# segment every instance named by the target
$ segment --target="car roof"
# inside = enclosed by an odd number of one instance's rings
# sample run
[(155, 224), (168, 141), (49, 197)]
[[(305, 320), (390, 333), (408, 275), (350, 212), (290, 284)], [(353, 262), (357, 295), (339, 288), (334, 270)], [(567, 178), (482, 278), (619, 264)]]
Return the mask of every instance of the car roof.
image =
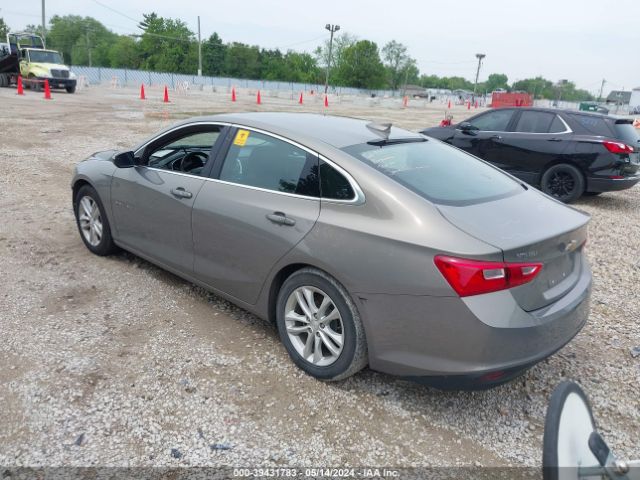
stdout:
[[(282, 112), (249, 112), (217, 115), (191, 118), (180, 123), (185, 124), (204, 121), (232, 123), (263, 130), (303, 143), (310, 143), (321, 142), (339, 149), (352, 145), (359, 144), (382, 139), (378, 135), (366, 127), (371, 121), (349, 117), (306, 113)], [(423, 138), (420, 134), (392, 126), (389, 139)]]
[(536, 111), (552, 113), (568, 113), (584, 115), (591, 116), (600, 117), (617, 118), (614, 116), (605, 114), (597, 112), (593, 112), (571, 109), (565, 109), (549, 107), (527, 107), (505, 106), (494, 110), (503, 109), (511, 109), (521, 111)]

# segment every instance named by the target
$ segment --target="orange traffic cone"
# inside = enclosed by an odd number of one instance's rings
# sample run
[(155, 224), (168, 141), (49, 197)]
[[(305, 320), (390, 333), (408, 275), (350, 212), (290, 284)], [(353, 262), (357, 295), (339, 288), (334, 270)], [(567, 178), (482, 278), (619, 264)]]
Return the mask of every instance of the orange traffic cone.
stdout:
[(18, 75), (17, 82), (17, 95), (24, 95), (24, 92), (22, 79), (21, 75)]
[(404, 96), (403, 99), (403, 106), (404, 108), (408, 107), (408, 96)]
[(146, 99), (144, 85), (142, 82), (140, 89), (140, 100), (144, 100)]
[(451, 100), (449, 100), (448, 103), (448, 107), (446, 108), (451, 109)]
[(325, 95), (324, 102), (324, 106), (327, 107), (329, 106), (328, 97), (329, 96)]
[(301, 91), (300, 95), (298, 104), (299, 103), (301, 106), (303, 103), (303, 93)]
[(478, 106), (478, 102), (476, 99), (475, 103), (475, 107), (477, 110)]
[(231, 100), (232, 102), (236, 102), (236, 92), (234, 86), (232, 89), (232, 93)]
[(258, 90), (256, 99), (256, 103), (259, 105), (261, 105), (261, 97), (260, 90)]
[(467, 108), (469, 111), (471, 107), (471, 103), (469, 100), (467, 103)]
[(44, 82), (44, 99), (48, 100), (52, 99), (51, 94), (49, 83), (47, 79), (45, 79)]
[(165, 85), (164, 91), (164, 95), (163, 102), (166, 103), (170, 103), (169, 99), (168, 90), (167, 86)]

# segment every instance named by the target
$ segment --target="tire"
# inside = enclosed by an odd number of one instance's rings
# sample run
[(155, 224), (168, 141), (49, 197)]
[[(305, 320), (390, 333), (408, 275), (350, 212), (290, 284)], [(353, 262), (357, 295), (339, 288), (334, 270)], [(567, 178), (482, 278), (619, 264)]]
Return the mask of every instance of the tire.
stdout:
[(102, 203), (97, 193), (94, 188), (88, 185), (84, 185), (78, 191), (74, 200), (74, 211), (76, 219), (76, 223), (82, 240), (86, 247), (93, 253), (100, 256), (106, 256), (116, 252), (118, 249), (113, 241), (110, 229), (110, 225)]
[(71, 94), (75, 93), (76, 89), (76, 88), (75, 84), (74, 86), (70, 86), (66, 87), (66, 92), (70, 94)]
[(546, 414), (543, 441), (543, 480), (555, 480), (571, 478), (578, 479), (578, 465), (598, 465), (598, 461), (589, 448), (589, 436), (596, 428), (590, 404), (583, 390), (576, 383), (569, 381), (564, 381), (557, 386), (551, 396)]
[(35, 90), (33, 91), (39, 92), (42, 90), (41, 83), (37, 81), (35, 76), (30, 74), (28, 78), (29, 80), (30, 89)]
[(570, 203), (578, 199), (584, 193), (585, 187), (584, 175), (574, 166), (569, 164), (557, 164), (546, 170), (542, 176), (541, 181), (541, 190), (545, 193), (565, 203)]
[[(324, 272), (314, 268), (304, 268), (292, 274), (283, 284), (278, 294), (276, 309), (276, 321), (281, 340), (294, 363), (305, 372), (318, 379), (326, 381), (338, 381), (353, 375), (365, 367), (368, 361), (365, 331), (356, 306), (343, 286), (333, 278)], [(299, 302), (299, 298), (318, 316), (306, 315)], [(330, 301), (323, 307), (326, 297)], [(341, 342), (341, 349), (335, 339)], [(312, 348), (305, 350), (310, 343)], [(321, 321), (326, 317), (329, 321)], [(305, 358), (305, 352), (310, 353)]]

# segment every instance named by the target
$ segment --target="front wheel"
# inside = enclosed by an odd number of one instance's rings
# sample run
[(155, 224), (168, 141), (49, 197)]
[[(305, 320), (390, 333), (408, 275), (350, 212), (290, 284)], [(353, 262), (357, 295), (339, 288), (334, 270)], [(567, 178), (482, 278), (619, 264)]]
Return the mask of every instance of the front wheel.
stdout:
[(75, 84), (74, 86), (67, 86), (66, 88), (66, 92), (70, 94), (71, 94), (75, 93), (76, 89), (76, 88)]
[(277, 303), (277, 325), (281, 339), (288, 353), (296, 365), (307, 373), (319, 379), (332, 381), (341, 380), (354, 374), (367, 365), (367, 349), (364, 329), (357, 308), (344, 287), (328, 274), (314, 268), (304, 268), (292, 274), (284, 283), (279, 291)]
[(97, 255), (104, 256), (114, 253), (117, 249), (111, 235), (109, 222), (99, 197), (95, 189), (88, 185), (84, 185), (79, 190), (74, 201), (74, 206), (76, 221), (81, 238), (88, 249), (93, 253)]
[(578, 199), (583, 193), (585, 189), (585, 181), (583, 175), (575, 166), (568, 164), (557, 164), (546, 170), (541, 179), (541, 188), (543, 192), (565, 203), (569, 203)]
[(578, 479), (578, 467), (599, 466), (598, 460), (593, 454), (589, 445), (589, 439), (592, 432), (596, 431), (595, 423), (590, 405), (584, 391), (575, 383), (567, 380), (558, 385), (552, 394), (547, 410), (543, 440), (543, 480)]

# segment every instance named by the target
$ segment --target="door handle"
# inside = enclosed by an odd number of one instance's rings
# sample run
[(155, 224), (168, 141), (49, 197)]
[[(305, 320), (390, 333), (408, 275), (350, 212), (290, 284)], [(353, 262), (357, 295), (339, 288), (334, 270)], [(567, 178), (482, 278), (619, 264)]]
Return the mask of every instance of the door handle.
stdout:
[(494, 135), (490, 137), (492, 141), (498, 141), (502, 140), (502, 136), (498, 135)]
[(186, 198), (184, 199), (192, 198), (192, 193), (188, 191), (187, 191), (182, 187), (178, 187), (178, 188), (170, 190), (173, 195), (180, 198)]
[(548, 141), (553, 142), (560, 142), (563, 140), (560, 138), (550, 138), (552, 139), (548, 139)]
[(266, 214), (266, 218), (272, 222), (281, 225), (290, 226), (294, 226), (296, 222), (293, 218), (289, 218), (282, 212), (275, 212), (272, 214)]

